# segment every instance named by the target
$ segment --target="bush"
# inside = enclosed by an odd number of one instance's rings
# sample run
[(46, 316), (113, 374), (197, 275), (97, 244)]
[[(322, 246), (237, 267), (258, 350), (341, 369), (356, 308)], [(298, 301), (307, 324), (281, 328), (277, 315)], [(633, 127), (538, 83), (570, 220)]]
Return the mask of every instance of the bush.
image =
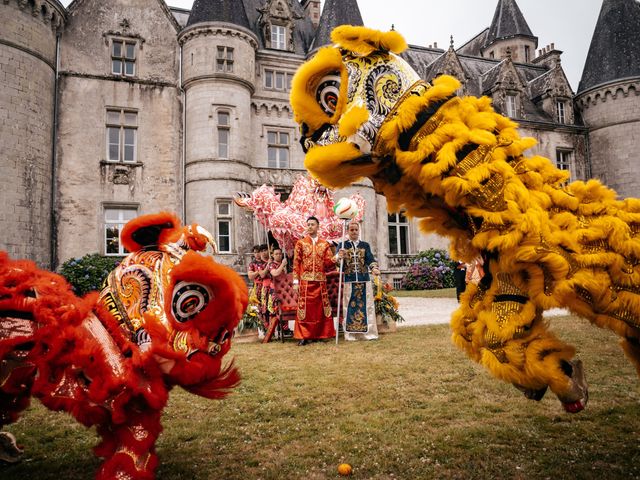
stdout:
[(446, 251), (438, 249), (429, 249), (418, 254), (416, 259), (403, 279), (402, 285), (403, 289), (410, 290), (417, 290), (449, 288), (456, 286), (453, 273), (456, 265), (450, 258)]
[(64, 262), (60, 269), (60, 273), (72, 286), (75, 294), (82, 296), (91, 291), (100, 290), (105, 280), (109, 274), (120, 262), (122, 258), (116, 257), (106, 257), (96, 253), (86, 255), (81, 258), (74, 258)]

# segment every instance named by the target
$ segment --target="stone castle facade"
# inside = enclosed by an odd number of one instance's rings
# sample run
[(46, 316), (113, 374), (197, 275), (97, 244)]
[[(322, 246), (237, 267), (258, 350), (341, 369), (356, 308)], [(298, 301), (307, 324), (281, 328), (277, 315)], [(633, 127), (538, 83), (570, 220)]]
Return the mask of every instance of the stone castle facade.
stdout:
[[(177, 212), (186, 223), (197, 222), (215, 234), (221, 251), (217, 259), (244, 272), (251, 245), (265, 241), (265, 232), (232, 201), (235, 192), (249, 192), (263, 184), (272, 185), (285, 196), (298, 175), (303, 173), (303, 155), (288, 99), (290, 80), (299, 65), (320, 46), (330, 43), (329, 32), (340, 23), (363, 24), (357, 0), (327, 0), (321, 13), (318, 0), (196, 0), (191, 11), (168, 8), (163, 0), (74, 0), (66, 10), (57, 0), (4, 0), (0, 5), (0, 146), (1, 176), (0, 249), (53, 268), (69, 258), (95, 252), (112, 256), (124, 253), (117, 237), (124, 222), (137, 215), (165, 210)], [(412, 46), (402, 55), (428, 81), (441, 74), (452, 74), (463, 82), (461, 94), (491, 95), (496, 109), (520, 122), (522, 133), (539, 140), (533, 152), (548, 157), (570, 171), (573, 179), (601, 178), (623, 196), (638, 196), (640, 161), (634, 153), (640, 143), (640, 64), (637, 34), (640, 5), (634, 0), (605, 0), (578, 93), (574, 95), (561, 67), (561, 53), (551, 45), (540, 49), (515, 0), (498, 0), (492, 24), (460, 47)], [(359, 191), (367, 201), (363, 235), (372, 245), (387, 276), (397, 277), (412, 254), (432, 245), (443, 246), (442, 240), (421, 235), (413, 223), (399, 214), (387, 215), (385, 198), (376, 195), (370, 184), (364, 183), (336, 193), (336, 197)], [(612, 56), (625, 37), (624, 51)], [(603, 74), (602, 56), (611, 64)]]

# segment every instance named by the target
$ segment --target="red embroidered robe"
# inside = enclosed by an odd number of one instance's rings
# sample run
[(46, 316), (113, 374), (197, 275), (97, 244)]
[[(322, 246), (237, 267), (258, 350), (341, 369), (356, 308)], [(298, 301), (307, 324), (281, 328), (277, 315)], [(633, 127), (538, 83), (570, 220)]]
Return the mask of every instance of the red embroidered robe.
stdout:
[(299, 284), (297, 313), (294, 331), (294, 338), (301, 339), (320, 339), (334, 337), (335, 333), (326, 283), (326, 271), (334, 268), (333, 252), (327, 241), (318, 238), (314, 245), (314, 241), (308, 236), (296, 242), (294, 253), (293, 269), (294, 283), (297, 279)]

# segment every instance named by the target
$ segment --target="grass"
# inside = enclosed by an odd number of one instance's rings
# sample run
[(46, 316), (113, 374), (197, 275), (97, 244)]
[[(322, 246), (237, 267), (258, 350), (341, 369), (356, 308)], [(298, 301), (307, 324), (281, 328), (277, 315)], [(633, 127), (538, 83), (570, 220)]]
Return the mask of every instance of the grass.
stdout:
[(395, 290), (389, 293), (394, 296), (397, 297), (411, 297), (434, 298), (456, 298), (456, 288), (444, 288), (446, 289), (428, 290)]
[[(588, 371), (591, 399), (586, 411), (576, 415), (564, 414), (557, 399), (550, 393), (540, 402), (527, 401), (516, 389), (490, 377), (480, 366), (471, 362), (450, 343), (448, 325), (403, 328), (374, 342), (333, 345), (331, 341), (298, 348), (294, 343), (248, 344), (234, 345), (233, 352), (245, 379), (235, 393), (223, 401), (208, 401), (176, 389), (163, 416), (164, 431), (157, 445), (161, 461), (157, 474), (159, 479), (335, 479), (337, 464), (347, 462), (354, 466), (354, 479), (619, 479), (640, 478), (640, 392), (635, 371), (622, 354), (614, 336), (572, 316), (554, 319), (554, 330), (566, 340), (576, 345)], [(97, 441), (93, 431), (84, 429), (65, 415), (48, 412), (36, 402), (11, 429), (27, 449), (21, 464), (0, 467), (0, 479), (89, 479), (99, 464), (89, 450)]]

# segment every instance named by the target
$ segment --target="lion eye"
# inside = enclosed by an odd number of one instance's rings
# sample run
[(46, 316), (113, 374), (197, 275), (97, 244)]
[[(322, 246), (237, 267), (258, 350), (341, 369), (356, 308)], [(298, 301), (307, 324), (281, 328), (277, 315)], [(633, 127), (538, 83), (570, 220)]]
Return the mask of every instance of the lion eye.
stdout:
[(327, 115), (331, 116), (335, 113), (338, 101), (340, 86), (340, 76), (338, 72), (333, 72), (321, 78), (316, 91), (316, 99), (321, 108)]
[(173, 293), (172, 304), (172, 312), (177, 321), (182, 323), (191, 319), (206, 307), (211, 297), (211, 293), (208, 288), (204, 285), (196, 283), (182, 281), (175, 285)]

